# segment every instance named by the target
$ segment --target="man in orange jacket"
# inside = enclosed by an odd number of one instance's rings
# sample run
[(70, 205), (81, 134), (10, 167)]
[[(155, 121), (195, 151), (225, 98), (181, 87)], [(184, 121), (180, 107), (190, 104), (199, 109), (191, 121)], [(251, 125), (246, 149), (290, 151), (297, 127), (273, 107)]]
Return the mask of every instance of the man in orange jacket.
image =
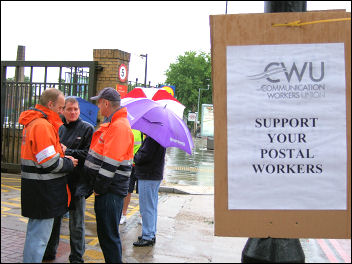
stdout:
[[(69, 209), (69, 220), (70, 242), (71, 252), (69, 256), (70, 263), (84, 263), (83, 256), (85, 252), (85, 222), (84, 220), (86, 204), (86, 200), (92, 193), (85, 176), (84, 168), (84, 164), (90, 145), (94, 131), (94, 127), (80, 118), (80, 108), (79, 103), (75, 97), (70, 96), (65, 98), (65, 106), (62, 118), (63, 124), (59, 129), (59, 134), (60, 142), (65, 155), (70, 155), (79, 160), (78, 164), (68, 176), (68, 184), (71, 194), (71, 201)], [(62, 216), (55, 218), (51, 235), (44, 255), (43, 260), (55, 260), (57, 251), (59, 245)]]
[(85, 167), (89, 176), (91, 177), (95, 195), (95, 202), (94, 206), (96, 217), (98, 239), (103, 252), (106, 263), (122, 263), (122, 247), (118, 229), (122, 211), (124, 198), (127, 194), (132, 166), (134, 143), (134, 138), (127, 116), (127, 109), (120, 107), (120, 95), (113, 87), (107, 87), (100, 91), (99, 95), (91, 98), (91, 100), (98, 100), (98, 106), (105, 119), (93, 136), (88, 154), (85, 163)]
[(65, 99), (63, 93), (57, 89), (53, 88), (49, 88), (42, 93), (39, 103), (35, 107), (21, 113), (19, 119), (19, 123), (24, 125), (21, 149), (21, 206), (22, 216), (29, 218), (27, 226), (26, 241), (25, 239), (23, 262), (28, 263), (41, 262), (50, 236), (55, 217), (62, 215), (67, 212), (70, 199), (70, 193), (67, 184), (67, 179), (66, 175), (77, 165), (78, 161), (71, 156), (64, 156), (59, 140), (58, 129), (63, 124), (59, 116), (62, 112), (65, 104)]

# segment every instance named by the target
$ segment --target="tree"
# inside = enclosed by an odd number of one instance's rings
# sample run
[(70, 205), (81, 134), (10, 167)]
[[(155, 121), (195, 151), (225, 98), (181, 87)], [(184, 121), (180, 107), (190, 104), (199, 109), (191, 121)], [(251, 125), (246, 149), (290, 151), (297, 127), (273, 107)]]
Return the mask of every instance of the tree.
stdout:
[[(9, 82), (15, 82), (15, 77), (9, 77), (11, 78), (7, 78), (6, 81)], [(24, 76), (24, 82), (30, 82), (30, 77), (26, 76)]]
[(211, 71), (211, 58), (210, 53), (200, 52), (197, 56), (197, 52), (193, 51), (188, 51), (183, 55), (178, 56), (176, 63), (172, 63), (166, 71), (166, 82), (167, 84), (176, 86), (175, 96), (180, 102), (186, 106), (184, 113), (186, 116), (189, 111), (196, 112), (198, 107), (198, 99), (199, 89), (206, 89), (210, 85), (210, 90), (201, 90), (201, 94), (199, 107), (201, 112), (201, 104), (212, 104)]

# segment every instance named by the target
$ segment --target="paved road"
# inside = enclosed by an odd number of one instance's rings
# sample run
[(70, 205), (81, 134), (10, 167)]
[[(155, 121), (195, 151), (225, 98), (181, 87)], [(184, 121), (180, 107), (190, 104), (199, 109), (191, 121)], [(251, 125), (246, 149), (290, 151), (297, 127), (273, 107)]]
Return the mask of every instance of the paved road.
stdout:
[[(160, 193), (159, 200), (157, 244), (153, 247), (143, 248), (135, 248), (132, 244), (141, 233), (141, 227), (138, 223), (138, 206), (135, 193), (133, 195), (131, 205), (128, 211), (128, 219), (126, 224), (119, 227), (122, 240), (124, 262), (132, 263), (175, 262), (239, 262), (242, 250), (247, 238), (226, 238), (213, 236), (213, 188), (201, 188), (186, 186), (184, 190), (177, 190), (170, 186), (163, 186), (164, 190), (175, 192)], [(21, 262), (27, 218), (20, 216), (20, 175), (2, 173), (2, 210), (1, 223), (2, 231), (1, 258), (2, 262)], [(90, 197), (87, 202), (86, 225), (86, 252), (84, 256), (85, 262), (91, 263), (104, 262), (95, 232), (96, 228), (93, 205), (94, 197)], [(54, 262), (67, 262), (69, 252), (68, 235), (68, 222), (64, 219), (58, 255)], [(177, 192), (182, 193), (190, 192), (195, 194), (177, 194)], [(196, 195), (202, 192), (206, 194)]]
[[(157, 243), (154, 247), (142, 248), (134, 248), (132, 244), (141, 231), (141, 227), (138, 223), (138, 206), (137, 195), (133, 194), (131, 204), (128, 210), (127, 223), (119, 227), (123, 244), (123, 251), (124, 261), (131, 263), (144, 262), (148, 263), (159, 262), (240, 262), (242, 250), (248, 238), (216, 237), (213, 234), (214, 221), (213, 216), (213, 192), (212, 188), (189, 186), (175, 188), (168, 186), (162, 186), (168, 193), (160, 193)], [(28, 220), (20, 215), (20, 175), (7, 174), (3, 173), (1, 179), (1, 203), (2, 207), (1, 214), (1, 262), (21, 262), (26, 224)], [(351, 240), (339, 239), (300, 239), (306, 258), (306, 263), (351, 263)], [(85, 262), (91, 263), (104, 262), (96, 234), (95, 218), (93, 205), (94, 201), (94, 195), (87, 200), (86, 225), (86, 252), (84, 256)], [(58, 255), (54, 262), (68, 262), (69, 247), (68, 238), (68, 220), (64, 218)], [(190, 194), (176, 194), (181, 193), (192, 193)], [(194, 195), (200, 193), (204, 195)]]

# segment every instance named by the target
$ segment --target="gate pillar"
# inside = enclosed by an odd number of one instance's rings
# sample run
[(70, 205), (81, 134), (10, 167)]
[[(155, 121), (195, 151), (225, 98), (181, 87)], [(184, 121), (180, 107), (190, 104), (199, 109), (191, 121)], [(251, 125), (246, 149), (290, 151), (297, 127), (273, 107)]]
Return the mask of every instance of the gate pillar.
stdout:
[[(128, 78), (126, 78), (125, 82), (121, 82), (119, 78), (119, 73), (118, 73), (120, 65), (123, 64), (127, 66), (127, 70), (129, 71), (130, 53), (126, 52), (116, 49), (93, 49), (93, 60), (97, 62), (97, 66), (103, 70), (97, 70), (96, 79), (96, 91), (98, 95), (99, 91), (106, 87), (112, 87), (116, 89), (117, 84), (127, 85), (128, 81)], [(99, 111), (98, 116), (98, 125), (103, 119), (103, 118)]]

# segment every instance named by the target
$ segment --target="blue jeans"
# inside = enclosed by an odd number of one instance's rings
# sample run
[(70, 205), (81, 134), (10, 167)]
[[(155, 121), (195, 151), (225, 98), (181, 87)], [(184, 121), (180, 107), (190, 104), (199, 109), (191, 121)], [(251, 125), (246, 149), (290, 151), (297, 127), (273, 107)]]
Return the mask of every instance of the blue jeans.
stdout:
[(161, 183), (161, 180), (146, 180), (138, 179), (139, 185), (139, 199), (140, 211), (142, 218), (142, 238), (146, 240), (152, 240), (156, 236), (157, 226), (157, 219), (158, 197), (158, 193), (159, 187)]
[(122, 247), (119, 232), (119, 224), (122, 212), (123, 207), (123, 203), (124, 197), (122, 196), (111, 193), (104, 194), (95, 196), (95, 200), (94, 207), (96, 216), (97, 230), (98, 239), (103, 253), (104, 257), (106, 263), (122, 263)]
[[(71, 252), (69, 258), (70, 262), (76, 262), (84, 263), (83, 257), (85, 250), (85, 225), (84, 221), (86, 201), (84, 196), (79, 197), (73, 197), (71, 203), (74, 203), (74, 210), (69, 210), (69, 220), (70, 240), (70, 244)], [(60, 232), (61, 226), (62, 216), (54, 218), (54, 222), (51, 236), (46, 249), (44, 256), (51, 257), (55, 257), (56, 255), (60, 239)]]
[(46, 219), (33, 219), (29, 218), (28, 222), (25, 242), (23, 256), (23, 263), (41, 263), (42, 261), (45, 250), (51, 234), (54, 220), (54, 218)]

